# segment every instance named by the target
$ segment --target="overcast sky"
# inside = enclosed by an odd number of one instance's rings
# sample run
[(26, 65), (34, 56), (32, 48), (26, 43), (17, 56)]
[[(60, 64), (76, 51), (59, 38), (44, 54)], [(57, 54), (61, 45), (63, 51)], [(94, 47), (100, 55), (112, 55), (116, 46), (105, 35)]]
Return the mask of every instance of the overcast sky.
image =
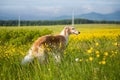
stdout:
[(74, 9), (75, 15), (91, 12), (95, 12), (102, 13), (104, 14), (113, 12), (118, 11), (120, 11), (120, 0), (0, 0), (0, 14), (9, 13), (9, 14), (22, 15), (32, 15), (36, 14), (34, 15), (47, 16), (56, 16), (67, 15), (71, 15), (73, 9)]

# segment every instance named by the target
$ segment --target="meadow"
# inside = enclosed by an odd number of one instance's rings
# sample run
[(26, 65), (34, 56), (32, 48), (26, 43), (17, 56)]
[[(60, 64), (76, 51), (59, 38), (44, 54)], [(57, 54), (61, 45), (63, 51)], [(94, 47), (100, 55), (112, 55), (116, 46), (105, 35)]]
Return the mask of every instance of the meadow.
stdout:
[(118, 24), (82, 24), (78, 25), (75, 25), (76, 29), (80, 31), (82, 33), (78, 35), (72, 35), (69, 37), (69, 41), (66, 49), (64, 52), (64, 58), (63, 58), (61, 63), (55, 63), (53, 59), (51, 57), (49, 63), (43, 65), (39, 64), (38, 60), (36, 59), (31, 63), (29, 63), (25, 65), (21, 65), (21, 62), (24, 57), (34, 41), (39, 37), (43, 35), (50, 34), (58, 34), (62, 30), (65, 25), (42, 26), (32, 26), (26, 27), (28, 26), (18, 27), (14, 27), (10, 26), (0, 27), (0, 80), (119, 80), (120, 78), (120, 25)]

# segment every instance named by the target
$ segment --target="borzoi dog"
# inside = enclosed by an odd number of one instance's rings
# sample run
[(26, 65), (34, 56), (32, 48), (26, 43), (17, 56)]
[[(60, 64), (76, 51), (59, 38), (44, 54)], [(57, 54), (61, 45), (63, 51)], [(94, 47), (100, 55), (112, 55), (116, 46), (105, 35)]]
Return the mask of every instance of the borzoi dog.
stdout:
[(66, 46), (68, 42), (68, 38), (70, 34), (80, 34), (80, 32), (76, 30), (75, 29), (74, 27), (70, 26), (66, 26), (59, 35), (54, 35), (56, 36), (50, 35), (48, 35), (40, 37), (35, 41), (33, 45), (30, 49), (28, 53), (24, 58), (22, 62), (22, 64), (23, 64), (33, 61), (34, 58), (37, 58), (41, 64), (42, 63), (48, 62), (48, 59), (51, 54), (54, 58), (56, 62), (60, 62), (61, 61), (61, 57), (63, 57), (64, 53), (63, 55), (63, 51), (64, 51)]

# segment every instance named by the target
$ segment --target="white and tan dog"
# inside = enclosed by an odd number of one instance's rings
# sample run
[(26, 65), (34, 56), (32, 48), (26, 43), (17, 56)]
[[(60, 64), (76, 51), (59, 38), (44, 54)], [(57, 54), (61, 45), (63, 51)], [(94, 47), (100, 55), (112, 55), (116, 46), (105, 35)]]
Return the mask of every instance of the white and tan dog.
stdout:
[(40, 37), (36, 40), (26, 56), (24, 58), (22, 62), (22, 64), (24, 64), (30, 62), (35, 58), (36, 58), (41, 62), (39, 63), (44, 63), (48, 62), (49, 55), (51, 55), (55, 58), (56, 62), (60, 62), (61, 61), (61, 57), (63, 57), (63, 51), (64, 51), (66, 46), (68, 42), (68, 38), (70, 34), (80, 34), (80, 32), (76, 30), (75, 29), (74, 27), (70, 26), (66, 26), (59, 35), (54, 35), (56, 36), (50, 35), (48, 35)]

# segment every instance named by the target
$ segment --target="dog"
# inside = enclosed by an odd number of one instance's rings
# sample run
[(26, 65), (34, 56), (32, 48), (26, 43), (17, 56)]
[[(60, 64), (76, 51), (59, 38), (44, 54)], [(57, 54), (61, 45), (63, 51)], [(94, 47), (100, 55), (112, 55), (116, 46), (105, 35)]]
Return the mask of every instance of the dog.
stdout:
[(44, 63), (49, 62), (49, 60), (48, 60), (50, 55), (52, 55), (54, 58), (56, 62), (60, 62), (62, 57), (63, 57), (64, 54), (63, 54), (67, 44), (68, 44), (68, 39), (70, 34), (76, 34), (76, 35), (80, 34), (80, 32), (74, 29), (76, 28), (72, 26), (68, 26), (64, 27), (64, 28), (59, 35), (53, 35), (55, 36), (51, 35), (48, 35), (40, 37), (34, 42), (32, 46), (29, 50), (28, 54), (26, 55), (22, 61), (22, 64), (25, 64), (33, 61), (35, 57), (36, 58), (40, 61), (39, 62), (43, 64)]

